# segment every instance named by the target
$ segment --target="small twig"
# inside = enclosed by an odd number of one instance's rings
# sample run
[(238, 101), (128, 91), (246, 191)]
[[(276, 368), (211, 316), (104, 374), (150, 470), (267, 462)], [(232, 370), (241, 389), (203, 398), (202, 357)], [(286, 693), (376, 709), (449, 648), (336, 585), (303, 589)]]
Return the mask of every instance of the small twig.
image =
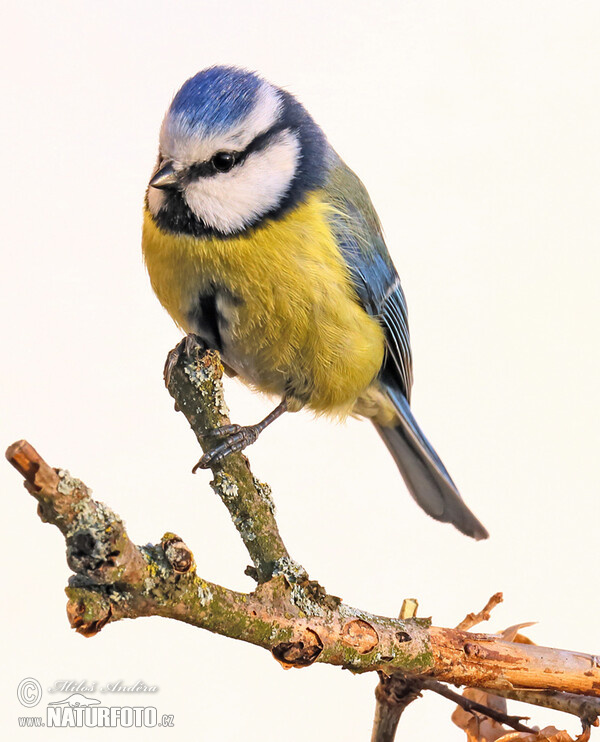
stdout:
[(535, 691), (519, 689), (494, 689), (494, 691), (483, 691), (505, 698), (559, 711), (577, 716), (583, 723), (597, 727), (600, 714), (600, 699), (592, 697), (557, 691)]
[(399, 614), (399, 618), (404, 619), (412, 618), (416, 616), (418, 608), (418, 601), (413, 598), (407, 598), (403, 600), (401, 609)]
[(435, 692), (454, 702), (465, 710), (471, 713), (478, 712), (502, 724), (509, 726), (517, 731), (535, 734), (534, 730), (520, 723), (521, 720), (529, 717), (523, 717), (511, 716), (469, 699), (462, 695), (451, 690), (444, 684), (431, 679), (424, 679), (422, 685), (423, 689)]
[(469, 613), (456, 627), (457, 630), (462, 630), (467, 631), (482, 622), (490, 619), (491, 612), (497, 605), (503, 601), (503, 596), (502, 592), (497, 592), (490, 598), (483, 609), (477, 613)]

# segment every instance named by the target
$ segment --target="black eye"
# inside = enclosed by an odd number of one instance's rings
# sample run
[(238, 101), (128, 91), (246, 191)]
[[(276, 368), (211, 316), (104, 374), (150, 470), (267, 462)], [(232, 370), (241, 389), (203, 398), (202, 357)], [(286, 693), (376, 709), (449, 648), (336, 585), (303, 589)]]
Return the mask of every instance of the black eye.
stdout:
[(224, 173), (231, 170), (235, 163), (235, 157), (234, 153), (222, 151), (223, 152), (218, 152), (212, 157), (211, 162), (214, 169), (218, 172)]

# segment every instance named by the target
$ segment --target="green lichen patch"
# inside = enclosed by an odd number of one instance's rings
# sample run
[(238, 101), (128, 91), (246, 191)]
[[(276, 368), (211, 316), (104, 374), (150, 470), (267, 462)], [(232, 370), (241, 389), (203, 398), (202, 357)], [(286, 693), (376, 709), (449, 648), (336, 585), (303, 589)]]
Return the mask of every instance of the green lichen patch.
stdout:
[(306, 580), (308, 576), (303, 567), (287, 555), (276, 560), (273, 570), (273, 576), (280, 575), (284, 576), (289, 584), (299, 583)]
[(230, 411), (226, 403), (224, 396), (224, 392), (222, 384), (219, 382), (214, 392), (214, 403), (218, 413), (224, 417), (229, 417)]
[(184, 372), (196, 389), (204, 396), (209, 391), (206, 387), (206, 383), (214, 379), (214, 372), (212, 366), (205, 366), (199, 363), (196, 359), (186, 361), (183, 366)]
[(247, 544), (257, 539), (257, 533), (255, 527), (255, 523), (252, 518), (240, 516), (233, 516), (233, 522), (245, 543)]
[(272, 491), (270, 486), (266, 483), (260, 481), (257, 477), (253, 475), (253, 483), (257, 493), (259, 497), (262, 501), (266, 503), (271, 513), (275, 516), (275, 505), (274, 501), (272, 497)]
[(212, 602), (214, 595), (207, 582), (201, 579), (198, 579), (197, 592), (197, 596), (201, 606), (205, 607)]
[(210, 483), (210, 485), (213, 490), (221, 499), (226, 506), (231, 505), (240, 495), (238, 485), (235, 479), (229, 474), (223, 471), (218, 471)]
[(156, 545), (148, 544), (138, 548), (146, 563), (146, 576), (144, 580), (144, 589), (145, 593), (156, 598), (161, 598), (165, 593), (166, 586), (173, 581), (174, 574), (165, 556), (162, 547)]
[(314, 597), (302, 585), (296, 584), (292, 584), (290, 594), (290, 600), (298, 609), (303, 617), (325, 617), (326, 611), (322, 605), (315, 601)]
[(64, 495), (68, 495), (77, 490), (91, 495), (92, 491), (85, 486), (81, 480), (71, 476), (70, 471), (62, 469), (58, 471), (59, 482), (57, 486), (58, 492)]

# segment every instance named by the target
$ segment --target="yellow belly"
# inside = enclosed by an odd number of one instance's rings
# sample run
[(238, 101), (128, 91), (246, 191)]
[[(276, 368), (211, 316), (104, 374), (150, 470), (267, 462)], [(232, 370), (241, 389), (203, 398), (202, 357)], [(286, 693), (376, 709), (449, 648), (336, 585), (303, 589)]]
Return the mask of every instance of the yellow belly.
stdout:
[(225, 360), (249, 383), (264, 392), (283, 396), (293, 390), (290, 406), (295, 409), (305, 404), (315, 411), (341, 415), (351, 412), (358, 400), (372, 393), (367, 391), (380, 369), (384, 352), (384, 335), (379, 323), (365, 312), (356, 300), (348, 272), (330, 231), (327, 218), (328, 207), (314, 193), (302, 205), (280, 220), (268, 223), (246, 235), (227, 239), (201, 238), (160, 232), (147, 209), (144, 216), (143, 251), (152, 286), (159, 299), (178, 325), (186, 332), (193, 331), (188, 317), (199, 296), (215, 286), (223, 287), (239, 300), (228, 307), (227, 345), (224, 351)]

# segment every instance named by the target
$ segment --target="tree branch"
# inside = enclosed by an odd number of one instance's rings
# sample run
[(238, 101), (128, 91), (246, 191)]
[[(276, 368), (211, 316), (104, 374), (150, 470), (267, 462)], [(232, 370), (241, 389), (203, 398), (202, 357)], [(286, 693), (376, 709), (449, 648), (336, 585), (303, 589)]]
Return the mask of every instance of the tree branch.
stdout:
[[(290, 558), (280, 535), (274, 515), (275, 510), (269, 486), (259, 481), (251, 472), (248, 461), (242, 453), (234, 453), (212, 468), (214, 476), (211, 486), (226, 506), (254, 564), (258, 582), (264, 582), (270, 579), (278, 563)], [(222, 382), (223, 368), (217, 352), (210, 350), (203, 351), (200, 343), (193, 335), (188, 335), (168, 356), (165, 368), (165, 383), (179, 410), (184, 414), (204, 452), (211, 450), (220, 440), (205, 436), (207, 432), (230, 424), (229, 411), (225, 402)]]
[[(390, 676), (378, 671), (379, 682), (375, 690), (376, 705), (372, 730), (371, 742), (393, 742), (396, 732), (400, 717), (408, 705), (421, 696), (423, 679), (414, 677), (410, 678), (403, 674), (397, 673)], [(405, 620), (416, 617), (419, 602), (413, 598), (404, 598), (398, 618)]]
[[(51, 468), (25, 440), (8, 447), (7, 458), (25, 479), (25, 487), (38, 500), (40, 518), (57, 526), (66, 539), (68, 564), (75, 574), (67, 586), (69, 622), (79, 633), (90, 637), (112, 621), (154, 615), (172, 618), (268, 649), (284, 667), (305, 667), (316, 661), (340, 666), (356, 672), (378, 671), (387, 676), (407, 675), (406, 699), (419, 693), (413, 677), (422, 683), (429, 678), (493, 691), (559, 691), (561, 696), (547, 695), (552, 708), (566, 705), (564, 692), (600, 698), (600, 660), (595, 656), (510, 642), (496, 636), (430, 626), (429, 620), (388, 618), (347, 606), (309, 578), (304, 569), (291, 559), (277, 528), (269, 487), (255, 479), (243, 454), (234, 454), (213, 468), (213, 487), (228, 509), (250, 555), (258, 586), (246, 595), (209, 582), (197, 574), (192, 553), (178, 536), (167, 532), (157, 545), (136, 546), (129, 538), (122, 520), (105, 505), (92, 499), (86, 486), (64, 470)], [(206, 432), (229, 422), (221, 381), (223, 372), (217, 353), (201, 350), (188, 339), (169, 355), (166, 371), (169, 390), (192, 427), (204, 451), (214, 445), (214, 438), (203, 438)], [(593, 712), (585, 706), (586, 718)]]
[(393, 742), (401, 715), (409, 704), (421, 696), (421, 692), (424, 682), (422, 678), (413, 677), (397, 674), (389, 676), (380, 671), (378, 684), (375, 691), (376, 705), (371, 742)]

